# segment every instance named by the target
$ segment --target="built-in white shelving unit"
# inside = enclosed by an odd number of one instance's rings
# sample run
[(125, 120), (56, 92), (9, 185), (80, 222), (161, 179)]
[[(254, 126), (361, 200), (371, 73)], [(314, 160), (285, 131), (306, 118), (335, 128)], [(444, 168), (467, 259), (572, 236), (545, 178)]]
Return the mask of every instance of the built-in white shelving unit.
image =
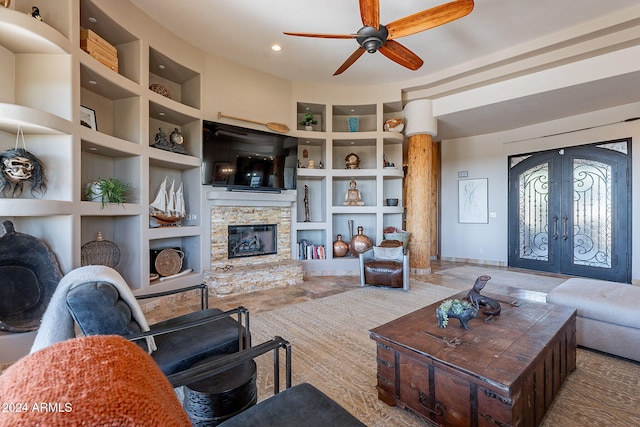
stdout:
[[(183, 184), (187, 214), (199, 214), (201, 210), (200, 183), (200, 155), (202, 138), (201, 75), (204, 67), (196, 55), (182, 55), (178, 44), (156, 42), (155, 34), (166, 32), (158, 27), (128, 25), (113, 5), (91, 0), (52, 0), (39, 6), (44, 22), (27, 15), (33, 4), (22, 0), (14, 0), (9, 8), (0, 8), (0, 111), (0, 150), (14, 148), (19, 126), (24, 133), (27, 149), (40, 158), (46, 166), (48, 189), (41, 198), (31, 194), (27, 187), (19, 198), (0, 198), (0, 219), (13, 220), (16, 231), (33, 235), (41, 239), (52, 249), (65, 273), (80, 266), (82, 244), (95, 240), (98, 230), (108, 240), (115, 242), (121, 250), (121, 261), (116, 268), (136, 293), (158, 291), (201, 282), (202, 276), (201, 256), (201, 225), (197, 215), (190, 216), (178, 227), (151, 228), (149, 220), (149, 205), (164, 178)], [(179, 246), (185, 253), (183, 268), (193, 270), (190, 274), (162, 281), (150, 281), (150, 250)], [(105, 205), (85, 200), (85, 185), (95, 178), (119, 178), (134, 187), (124, 205)], [(80, 48), (80, 32), (85, 29), (93, 31), (117, 49), (118, 68), (115, 72)], [(186, 155), (152, 147), (159, 127), (168, 135), (176, 128), (183, 134)], [(90, 129), (80, 124), (80, 106), (95, 110), (97, 129)], [(164, 96), (150, 89), (151, 84), (160, 84), (167, 88), (171, 96)]]
[[(297, 217), (294, 222), (294, 231), (298, 242), (305, 240), (311, 245), (325, 245), (326, 260), (305, 260), (305, 272), (357, 270), (357, 258), (348, 255), (343, 258), (334, 258), (332, 252), (333, 243), (340, 233), (348, 243), (350, 236), (348, 221), (352, 220), (355, 235), (358, 226), (362, 226), (365, 234), (376, 244), (383, 240), (383, 229), (388, 226), (401, 228), (403, 223), (403, 151), (404, 137), (402, 133), (384, 131), (384, 121), (390, 118), (402, 117), (402, 102), (349, 105), (338, 105), (298, 102), (296, 109), (296, 118), (299, 123), (306, 112), (312, 113), (318, 122), (310, 132), (298, 124), (299, 147), (298, 151), (299, 161), (297, 188)], [(364, 206), (344, 206), (343, 202), (351, 180), (355, 180), (362, 196)], [(346, 169), (345, 158), (354, 152), (360, 159), (359, 167), (355, 169)], [(358, 117), (358, 131), (349, 131), (348, 117)], [(307, 190), (309, 209), (309, 221), (305, 221), (305, 186)], [(386, 206), (387, 198), (399, 198), (398, 206)], [(385, 160), (395, 166), (385, 168)], [(310, 160), (315, 167), (309, 169)]]

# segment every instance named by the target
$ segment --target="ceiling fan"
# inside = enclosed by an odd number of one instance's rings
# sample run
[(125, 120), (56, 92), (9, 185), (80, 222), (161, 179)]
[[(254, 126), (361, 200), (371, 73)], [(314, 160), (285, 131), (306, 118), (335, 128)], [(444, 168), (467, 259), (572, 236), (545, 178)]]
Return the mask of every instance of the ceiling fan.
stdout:
[(380, 24), (380, 0), (359, 0), (361, 20), (364, 26), (354, 34), (327, 34), (288, 32), (283, 33), (287, 35), (320, 38), (348, 39), (355, 38), (360, 45), (357, 49), (338, 69), (333, 75), (339, 75), (349, 68), (365, 51), (372, 53), (378, 51), (393, 61), (411, 70), (418, 70), (423, 64), (423, 60), (403, 45), (393, 40), (427, 30), (447, 23), (465, 16), (474, 9), (474, 0), (458, 0), (447, 3), (401, 18), (386, 25)]

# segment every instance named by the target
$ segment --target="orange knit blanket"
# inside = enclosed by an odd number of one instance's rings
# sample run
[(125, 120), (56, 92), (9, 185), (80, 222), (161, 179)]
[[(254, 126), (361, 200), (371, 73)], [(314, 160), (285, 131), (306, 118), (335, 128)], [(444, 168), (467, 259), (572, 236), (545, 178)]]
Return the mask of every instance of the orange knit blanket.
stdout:
[(119, 336), (87, 336), (60, 342), (23, 358), (7, 369), (0, 377), (0, 426), (170, 426), (191, 426), (190, 422), (169, 382), (152, 358), (139, 347)]

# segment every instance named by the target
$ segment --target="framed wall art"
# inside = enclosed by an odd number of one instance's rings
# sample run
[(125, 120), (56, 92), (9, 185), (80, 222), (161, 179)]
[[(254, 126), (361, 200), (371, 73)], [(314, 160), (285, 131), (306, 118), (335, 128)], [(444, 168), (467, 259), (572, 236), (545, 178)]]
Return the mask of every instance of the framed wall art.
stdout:
[(459, 223), (478, 224), (483, 224), (488, 223), (488, 178), (482, 178), (480, 179), (462, 179), (458, 181), (458, 199)]
[(80, 106), (80, 116), (81, 124), (84, 126), (97, 131), (97, 126), (96, 115), (95, 110), (84, 106)]

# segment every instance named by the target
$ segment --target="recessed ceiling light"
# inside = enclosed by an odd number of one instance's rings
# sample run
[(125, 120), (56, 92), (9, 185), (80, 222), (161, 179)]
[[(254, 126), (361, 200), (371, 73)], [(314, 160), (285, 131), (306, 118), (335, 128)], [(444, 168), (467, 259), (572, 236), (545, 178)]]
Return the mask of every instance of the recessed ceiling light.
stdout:
[(350, 109), (350, 112), (355, 112), (355, 109), (351, 108), (353, 109)]
[(352, 141), (349, 143), (353, 145), (354, 143), (354, 141)]
[(89, 151), (97, 151), (99, 150), (95, 147), (89, 147)]
[(89, 17), (88, 18), (89, 22), (94, 23), (96, 23), (98, 21), (97, 18), (96, 18), (92, 16), (91, 16)]
[(161, 116), (165, 116), (165, 113), (163, 112), (159, 112), (158, 115)]
[(93, 80), (89, 80), (88, 83), (91, 85), (97, 85), (97, 81)]
[(276, 52), (278, 52), (282, 50), (282, 47), (281, 46), (277, 44), (273, 44), (271, 47), (272, 50)]
[(159, 69), (164, 70), (166, 68), (164, 64), (159, 64), (158, 67)]

